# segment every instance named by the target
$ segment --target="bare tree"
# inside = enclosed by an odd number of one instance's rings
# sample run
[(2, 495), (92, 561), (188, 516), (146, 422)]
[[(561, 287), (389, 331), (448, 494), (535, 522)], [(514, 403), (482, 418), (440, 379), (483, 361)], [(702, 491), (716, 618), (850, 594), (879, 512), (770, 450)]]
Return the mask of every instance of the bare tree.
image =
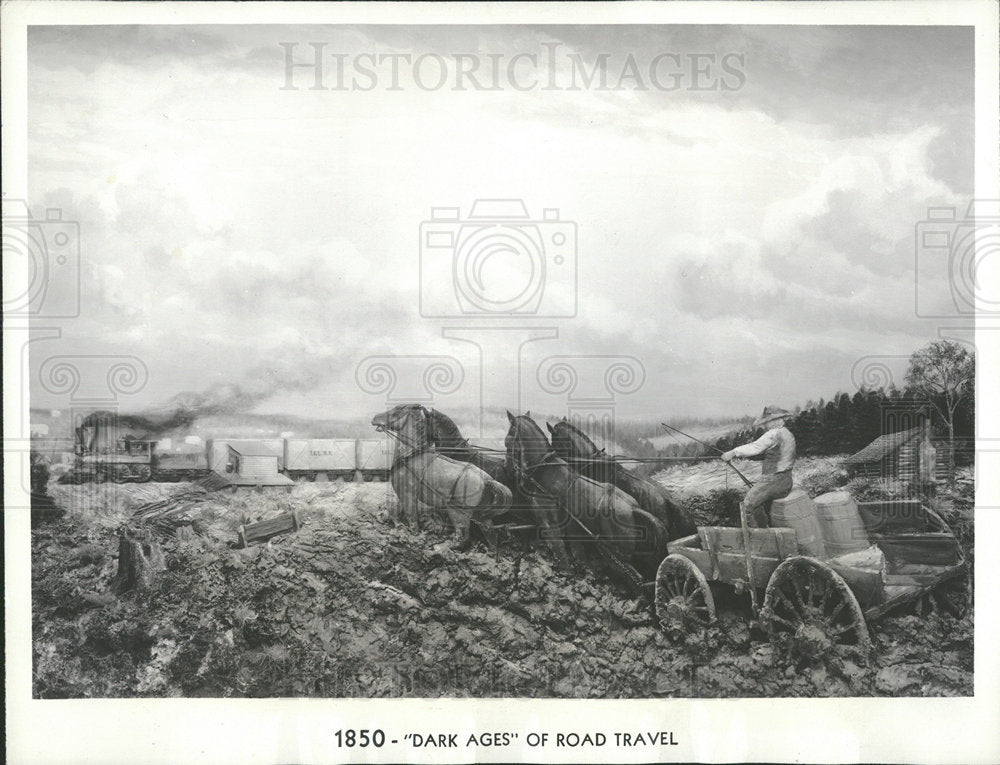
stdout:
[(944, 340), (938, 340), (911, 354), (905, 380), (911, 390), (926, 397), (948, 427), (949, 439), (949, 480), (954, 479), (955, 423), (955, 412), (962, 401), (974, 391), (975, 355), (956, 342)]

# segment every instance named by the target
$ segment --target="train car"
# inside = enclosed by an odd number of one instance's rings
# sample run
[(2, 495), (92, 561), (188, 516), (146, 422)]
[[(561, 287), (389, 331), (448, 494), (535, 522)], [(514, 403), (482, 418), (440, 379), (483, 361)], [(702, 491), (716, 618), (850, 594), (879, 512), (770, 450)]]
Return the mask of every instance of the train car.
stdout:
[(289, 438), (284, 440), (284, 473), (294, 480), (325, 481), (334, 480), (338, 478), (352, 478), (356, 469), (356, 439), (323, 439)]
[(271, 475), (271, 458), (280, 474), (294, 480), (327, 481), (340, 478), (359, 480), (387, 480), (393, 459), (393, 442), (387, 438), (213, 438), (204, 443), (196, 436), (153, 439), (158, 430), (144, 418), (107, 412), (96, 412), (86, 417), (75, 432), (74, 448), (75, 466), (64, 476), (67, 482), (79, 483), (88, 481), (143, 482), (152, 480), (159, 482), (194, 481), (212, 472), (232, 478), (234, 473), (246, 472), (243, 467), (267, 457), (267, 474)]
[(228, 446), (228, 454), (223, 473), (217, 467), (216, 471), (225, 477), (229, 485), (234, 487), (241, 486), (291, 486), (293, 482), (278, 470), (282, 457), (276, 454), (265, 444), (259, 442), (246, 445), (242, 445), (238, 448), (231, 443)]
[(357, 470), (365, 480), (388, 480), (389, 472), (392, 466), (394, 454), (394, 446), (392, 440), (387, 438), (356, 439), (355, 465)]
[(176, 445), (169, 437), (158, 442), (155, 447), (152, 474), (152, 480), (160, 482), (194, 481), (209, 473), (207, 447), (199, 441), (195, 443), (184, 442)]
[(284, 440), (280, 438), (251, 439), (243, 438), (214, 438), (208, 440), (206, 452), (209, 470), (220, 473), (227, 472), (226, 467), (230, 459), (230, 447), (240, 453), (245, 454), (274, 456), (278, 458), (278, 467), (279, 471), (283, 469), (284, 457)]

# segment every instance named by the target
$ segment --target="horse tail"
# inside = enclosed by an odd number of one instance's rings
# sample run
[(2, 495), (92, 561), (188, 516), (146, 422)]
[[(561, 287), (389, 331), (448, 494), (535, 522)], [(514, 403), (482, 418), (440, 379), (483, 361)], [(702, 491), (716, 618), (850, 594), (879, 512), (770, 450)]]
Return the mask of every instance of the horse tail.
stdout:
[(696, 525), (687, 511), (667, 493), (665, 491), (663, 500), (666, 508), (666, 515), (669, 520), (669, 529), (674, 539), (696, 533)]
[(510, 488), (497, 480), (489, 479), (485, 483), (482, 506), (498, 506), (504, 509), (510, 508), (513, 503), (513, 496)]
[(638, 546), (644, 550), (659, 556), (665, 556), (667, 551), (667, 545), (669, 537), (665, 524), (650, 513), (640, 508), (634, 508), (633, 513), (633, 520), (639, 530), (644, 532), (643, 543)]

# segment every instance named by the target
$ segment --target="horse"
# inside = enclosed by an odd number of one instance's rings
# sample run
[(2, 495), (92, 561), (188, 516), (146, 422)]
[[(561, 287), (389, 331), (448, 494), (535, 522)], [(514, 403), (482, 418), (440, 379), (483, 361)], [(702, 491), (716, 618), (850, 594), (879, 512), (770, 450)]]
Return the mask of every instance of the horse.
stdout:
[(552, 448), (540, 427), (527, 415), (516, 416), (507, 411), (510, 427), (505, 440), (508, 460), (522, 490), (527, 494), (552, 499), (567, 516), (568, 523), (583, 530), (583, 538), (597, 541), (601, 552), (621, 571), (631, 579), (634, 586), (640, 586), (635, 569), (629, 570), (633, 562), (649, 578), (666, 554), (667, 532), (661, 522), (639, 506), (635, 499), (611, 484), (599, 482), (576, 473)]
[(437, 409), (425, 409), (428, 430), (427, 436), (430, 443), (440, 452), (459, 461), (472, 463), (489, 474), (493, 478), (513, 489), (513, 480), (509, 473), (505, 456), (502, 452), (477, 447), (471, 444), (462, 434), (456, 423), (449, 417)]
[(690, 516), (673, 496), (663, 487), (651, 480), (642, 478), (626, 468), (603, 449), (599, 449), (585, 433), (565, 419), (553, 425), (546, 423), (551, 436), (552, 445), (558, 455), (580, 473), (601, 482), (612, 483), (637, 500), (641, 507), (665, 524), (671, 540), (696, 533), (695, 525)]
[(419, 528), (418, 502), (447, 513), (455, 529), (459, 549), (467, 549), (471, 542), (470, 529), (473, 520), (482, 523), (507, 511), (513, 502), (510, 489), (473, 464), (458, 461), (435, 451), (428, 440), (426, 410), (420, 405), (400, 405), (373, 418), (372, 424), (377, 430), (391, 432), (396, 438), (393, 464), (390, 470), (390, 482), (399, 500), (397, 518), (401, 517), (412, 527)]

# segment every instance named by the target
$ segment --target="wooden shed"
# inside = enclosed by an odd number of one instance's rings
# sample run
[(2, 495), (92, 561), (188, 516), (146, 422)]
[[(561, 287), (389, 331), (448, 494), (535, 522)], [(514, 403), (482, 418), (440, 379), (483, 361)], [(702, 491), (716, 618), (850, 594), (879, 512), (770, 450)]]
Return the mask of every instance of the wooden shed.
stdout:
[(229, 444), (226, 461), (213, 465), (213, 471), (224, 479), (227, 486), (289, 486), (293, 484), (292, 480), (279, 472), (279, 457), (266, 448), (256, 449), (244, 447), (239, 449)]
[[(845, 464), (852, 475), (857, 475), (869, 478), (890, 478), (908, 482), (914, 480), (918, 467), (918, 452), (924, 430), (921, 426), (880, 436), (856, 453), (845, 460)], [(935, 474), (938, 480), (946, 480), (948, 472), (948, 444), (943, 442), (933, 441), (936, 452)]]

